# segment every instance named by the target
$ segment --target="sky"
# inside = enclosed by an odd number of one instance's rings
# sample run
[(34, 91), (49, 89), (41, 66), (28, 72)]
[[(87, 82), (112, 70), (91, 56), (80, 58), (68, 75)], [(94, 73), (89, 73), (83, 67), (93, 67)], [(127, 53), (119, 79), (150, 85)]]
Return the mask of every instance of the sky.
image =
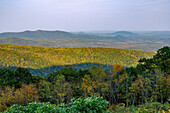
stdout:
[(28, 30), (52, 30), (75, 31), (95, 31), (110, 30), (117, 31), (121, 30), (130, 31), (170, 31), (170, 0), (0, 0), (0, 32), (16, 32)]

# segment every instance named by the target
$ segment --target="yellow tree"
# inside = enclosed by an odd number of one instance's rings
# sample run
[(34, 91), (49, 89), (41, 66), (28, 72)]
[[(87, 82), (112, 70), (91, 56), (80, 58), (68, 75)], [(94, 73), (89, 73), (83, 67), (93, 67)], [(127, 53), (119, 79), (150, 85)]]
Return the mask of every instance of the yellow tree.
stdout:
[(110, 78), (109, 77), (110, 81), (110, 101), (112, 101), (112, 105), (114, 101), (114, 103), (118, 103), (118, 97), (119, 97), (118, 93), (120, 89), (120, 82), (121, 82), (123, 77), (121, 76), (124, 76), (117, 73), (123, 69), (121, 65), (119, 64), (114, 64), (113, 67), (112, 74)]
[(0, 89), (0, 111), (4, 111), (5, 110), (9, 107), (13, 105), (15, 102), (13, 102), (13, 99), (15, 99), (13, 95), (14, 89), (15, 88), (5, 87), (4, 89)]
[(85, 75), (83, 79), (82, 77), (82, 81), (83, 81), (81, 85), (81, 89), (83, 90), (85, 95), (83, 96), (89, 96), (90, 94), (90, 96), (94, 95), (94, 88), (96, 88), (96, 86), (94, 82), (92, 82), (90, 75)]
[(36, 85), (30, 84), (28, 85), (22, 85), (22, 87), (16, 90), (14, 94), (15, 99), (14, 100), (15, 103), (22, 105), (27, 105), (27, 103), (35, 101), (38, 102), (39, 101), (38, 90), (35, 86)]

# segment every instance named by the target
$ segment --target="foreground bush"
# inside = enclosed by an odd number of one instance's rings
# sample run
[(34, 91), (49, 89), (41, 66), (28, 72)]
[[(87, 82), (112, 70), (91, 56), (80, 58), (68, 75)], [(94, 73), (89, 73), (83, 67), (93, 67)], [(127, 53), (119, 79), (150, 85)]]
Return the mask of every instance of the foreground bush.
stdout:
[(40, 103), (34, 102), (30, 103), (26, 106), (16, 105), (11, 106), (10, 108), (3, 112), (6, 113), (68, 113), (66, 112), (71, 113), (101, 113), (105, 112), (108, 104), (108, 101), (102, 99), (104, 98), (100, 97), (88, 97), (84, 99), (80, 98), (76, 99), (72, 99), (71, 103), (68, 105), (64, 104), (54, 105), (48, 102), (46, 103)]
[(163, 104), (156, 102), (152, 102), (154, 103), (147, 103), (143, 105), (135, 106), (134, 105), (127, 107), (124, 106), (119, 104), (120, 105), (114, 105), (109, 108), (110, 111), (114, 113), (170, 113), (170, 104), (168, 103)]

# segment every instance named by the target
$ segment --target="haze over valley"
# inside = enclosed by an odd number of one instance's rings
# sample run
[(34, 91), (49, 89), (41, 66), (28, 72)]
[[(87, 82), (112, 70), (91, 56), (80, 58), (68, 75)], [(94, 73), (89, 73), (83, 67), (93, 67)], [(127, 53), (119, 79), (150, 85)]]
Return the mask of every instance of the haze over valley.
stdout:
[(155, 52), (160, 48), (164, 46), (169, 46), (170, 44), (170, 31), (147, 31), (139, 32), (119, 31), (110, 33), (104, 32), (74, 32), (56, 31), (52, 31), (39, 30), (35, 31), (31, 31), (17, 32), (12, 32), (0, 33), (0, 44), (11, 44), (30, 45), (37, 46), (58, 47), (103, 47), (116, 48), (120, 48), (136, 50)]

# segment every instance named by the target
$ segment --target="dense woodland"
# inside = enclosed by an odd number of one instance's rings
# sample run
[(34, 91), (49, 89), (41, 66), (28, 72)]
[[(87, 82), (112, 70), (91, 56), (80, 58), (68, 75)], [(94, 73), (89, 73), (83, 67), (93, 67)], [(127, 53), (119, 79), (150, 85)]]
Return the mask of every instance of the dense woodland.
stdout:
[[(53, 106), (56, 109), (65, 108), (61, 105), (67, 105), (71, 107), (63, 112), (69, 112), (70, 109), (74, 110), (72, 105), (76, 104), (80, 104), (88, 100), (89, 103), (95, 98), (99, 97), (103, 97), (103, 99), (108, 101), (108, 103), (101, 100), (98, 103), (103, 102), (105, 106), (101, 107), (101, 109), (105, 109), (98, 112), (134, 112), (133, 110), (144, 112), (168, 112), (169, 108), (170, 82), (170, 48), (167, 46), (158, 50), (156, 54), (151, 58), (141, 58), (136, 66), (124, 68), (122, 68), (122, 63), (115, 63), (112, 70), (104, 70), (102, 66), (98, 67), (94, 66), (89, 69), (82, 69), (76, 70), (71, 67), (67, 68), (65, 67), (59, 70), (44, 77), (40, 76), (32, 75), (28, 69), (19, 67), (15, 70), (7, 69), (9, 68), (0, 69), (0, 111), (3, 111), (15, 104), (26, 106), (34, 105), (39, 106), (39, 104), (32, 103), (32, 105), (27, 103), (34, 102), (51, 102), (47, 103), (49, 107), (53, 105), (51, 104), (60, 105), (60, 108)], [(82, 52), (81, 48), (75, 48), (71, 51), (71, 49), (67, 48), (47, 48), (41, 48), (41, 49), (30, 46), (26, 49), (25, 46), (15, 46), (17, 51), (27, 50), (31, 49), (35, 54), (37, 50), (44, 55), (46, 51), (50, 51), (47, 56), (51, 53), (52, 56), (55, 53), (51, 51), (59, 52), (55, 49), (60, 49), (60, 53), (64, 53), (66, 49), (72, 53), (76, 49)], [(84, 51), (94, 52), (99, 52), (100, 50), (102, 59), (107, 61), (110, 57), (106, 59), (102, 55), (104, 55), (102, 49), (108, 53), (109, 53), (111, 49), (106, 49), (102, 48), (99, 50), (96, 48), (91, 48), (90, 51), (87, 47)], [(1, 45), (3, 54), (8, 51), (14, 52), (13, 45)], [(24, 112), (24, 107), (14, 106), (8, 110), (18, 109)], [(86, 97), (92, 97), (93, 99), (89, 100), (90, 99), (80, 100)], [(117, 49), (114, 52), (118, 54), (121, 50)], [(132, 56), (134, 51), (127, 50)], [(71, 98), (80, 98), (74, 102)], [(89, 56), (85, 54), (85, 59)], [(126, 57), (123, 55), (118, 58)], [(8, 58), (16, 58), (11, 56)], [(117, 55), (111, 52), (110, 55), (112, 54)], [(129, 62), (129, 59), (125, 60)], [(123, 53), (125, 50), (120, 52)], [(26, 53), (30, 55), (30, 53)], [(76, 54), (75, 57), (76, 60)]]
[(119, 63), (123, 66), (135, 66), (140, 58), (147, 58), (152, 57), (153, 53), (151, 52), (146, 52), (133, 50), (119, 49), (112, 48), (94, 47), (77, 47), (73, 48), (65, 47), (40, 47), (32, 46), (18, 45), (0, 44), (0, 65), (5, 67), (12, 66), (20, 67), (37, 69), (59, 65), (68, 65), (84, 63), (97, 63), (107, 65), (113, 65), (117, 63)]

